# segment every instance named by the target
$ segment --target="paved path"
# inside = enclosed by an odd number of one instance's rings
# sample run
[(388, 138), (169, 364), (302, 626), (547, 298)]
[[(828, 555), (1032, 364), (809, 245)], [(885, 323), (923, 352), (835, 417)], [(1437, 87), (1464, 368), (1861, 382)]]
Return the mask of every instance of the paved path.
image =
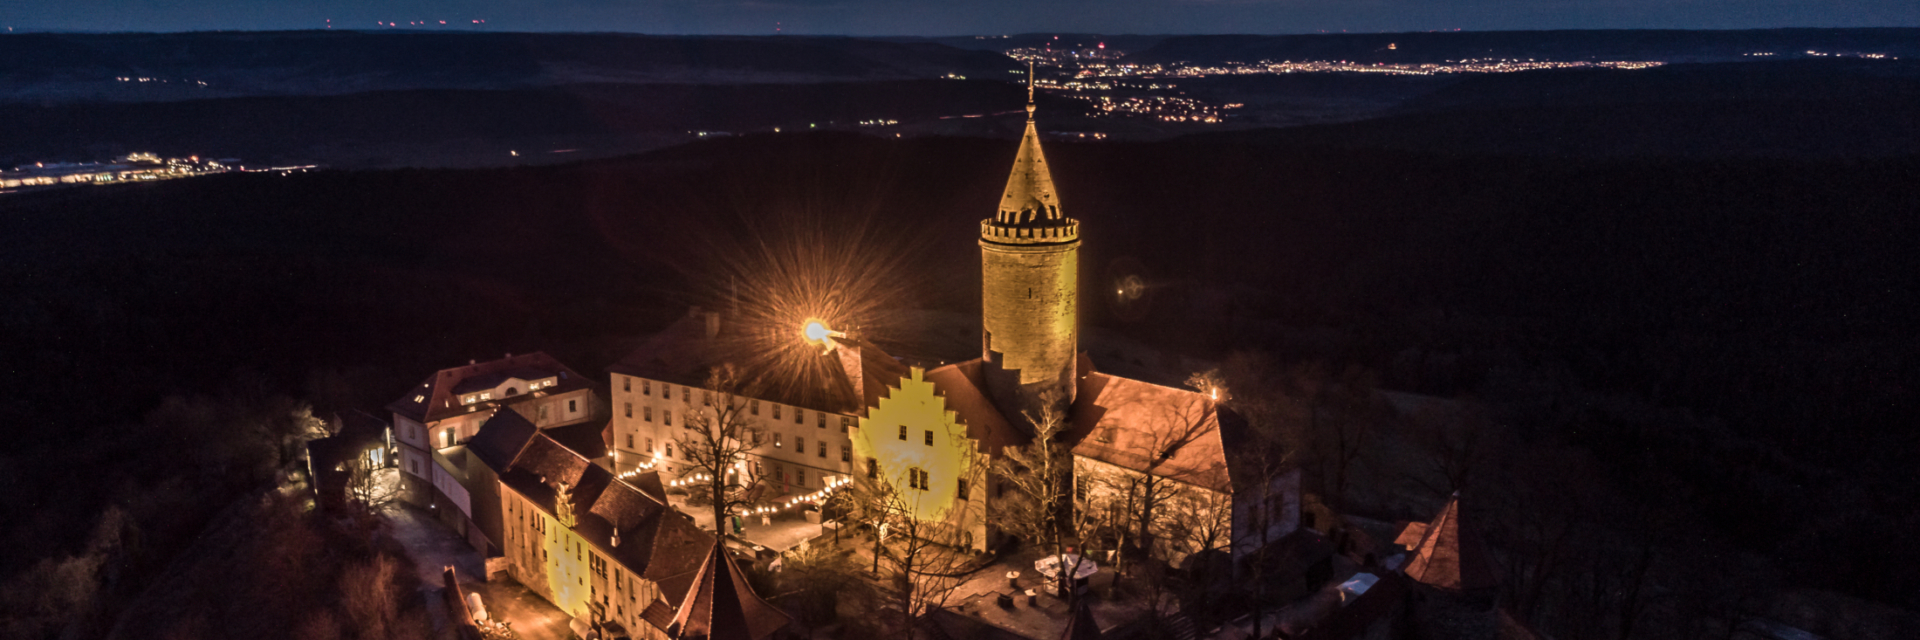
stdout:
[(445, 566), (454, 566), (462, 589), (470, 593), (479, 593), (488, 612), (494, 619), (509, 622), (523, 640), (567, 640), (574, 636), (568, 627), (571, 617), (534, 593), (503, 575), (491, 582), (486, 581), (484, 559), (467, 542), (426, 512), (410, 506), (393, 506), (384, 515), (392, 527), (395, 538), (405, 547), (416, 563), (423, 583), (422, 591), (436, 630), (445, 629), (448, 618), (444, 600), (442, 571)]

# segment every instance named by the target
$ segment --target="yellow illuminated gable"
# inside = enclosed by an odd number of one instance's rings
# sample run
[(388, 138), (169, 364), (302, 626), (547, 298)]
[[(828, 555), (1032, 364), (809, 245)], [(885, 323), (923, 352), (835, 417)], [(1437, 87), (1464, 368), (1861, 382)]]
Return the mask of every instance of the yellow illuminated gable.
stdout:
[[(914, 366), (907, 377), (860, 420), (860, 428), (853, 438), (854, 449), (861, 457), (878, 461), (880, 474), (902, 497), (915, 518), (922, 520), (945, 520), (951, 514), (962, 479), (972, 480), (976, 473), (974, 444), (955, 412), (947, 409), (945, 398), (938, 394), (934, 384), (924, 379), (924, 370)], [(866, 473), (866, 469), (856, 469), (855, 473)], [(924, 487), (918, 478), (925, 478)]]

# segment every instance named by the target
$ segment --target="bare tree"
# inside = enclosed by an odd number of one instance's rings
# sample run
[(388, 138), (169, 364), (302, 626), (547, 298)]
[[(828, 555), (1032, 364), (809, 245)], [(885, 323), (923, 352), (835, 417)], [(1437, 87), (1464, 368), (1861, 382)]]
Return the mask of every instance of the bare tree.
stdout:
[(746, 420), (748, 400), (739, 394), (744, 384), (733, 365), (721, 365), (710, 370), (702, 395), (704, 406), (687, 414), (683, 433), (675, 438), (684, 454), (695, 500), (704, 500), (710, 503), (715, 531), (725, 536), (727, 517), (734, 509), (752, 507), (762, 488), (762, 478), (757, 467), (746, 463), (747, 455), (759, 441), (760, 431)]
[(1285, 377), (1288, 395), (1294, 410), (1306, 425), (1311, 450), (1323, 475), (1328, 501), (1337, 512), (1345, 508), (1346, 495), (1354, 464), (1372, 445), (1381, 416), (1375, 395), (1378, 378), (1377, 373), (1353, 364), (1332, 375), (1322, 363), (1309, 363), (1295, 368)]
[(892, 606), (898, 609), (898, 636), (911, 639), (918, 622), (944, 607), (946, 600), (964, 580), (964, 572), (973, 562), (967, 553), (941, 543), (941, 539), (951, 539), (954, 533), (945, 522), (917, 518), (921, 501), (929, 499), (927, 490), (914, 488), (902, 490), (881, 478), (860, 478), (854, 488), (856, 510), (875, 526), (875, 570), (877, 576), (881, 557), (886, 557), (892, 564), (891, 585)]
[(996, 519), (1001, 529), (1056, 554), (1060, 553), (1063, 543), (1063, 530), (1068, 523), (1071, 501), (1069, 494), (1073, 465), (1070, 449), (1058, 438), (1067, 428), (1065, 411), (1056, 408), (1052, 392), (1042, 399), (1038, 412), (1028, 412), (1027, 417), (1036, 429), (1033, 440), (1024, 446), (1003, 448), (1003, 456), (992, 462), (992, 473), (1001, 486), (1010, 489), (996, 505)]
[(1464, 490), (1475, 477), (1486, 473), (1486, 467), (1492, 463), (1500, 439), (1497, 425), (1488, 417), (1486, 406), (1468, 400), (1426, 406), (1414, 413), (1410, 420), (1414, 433), (1411, 439), (1427, 453), (1424, 467), (1409, 474), (1412, 481), (1441, 496), (1448, 495)]
[(1236, 564), (1237, 578), (1246, 584), (1252, 600), (1253, 637), (1262, 637), (1269, 579), (1263, 555), (1273, 541), (1275, 529), (1288, 514), (1284, 511), (1287, 495), (1275, 493), (1275, 485), (1298, 468), (1297, 452), (1305, 448), (1310, 435), (1295, 422), (1282, 373), (1262, 354), (1241, 352), (1230, 355), (1219, 372), (1197, 375), (1188, 384), (1223, 385), (1228, 388), (1219, 392), (1222, 401), (1245, 421), (1243, 437), (1229, 447), (1227, 454), (1234, 457), (1235, 471), (1233, 479), (1235, 502), (1243, 502), (1238, 528), (1232, 532), (1234, 549), (1250, 551), (1250, 561)]
[(400, 492), (400, 487), (396, 473), (379, 465), (375, 465), (370, 459), (363, 455), (348, 464), (352, 465), (346, 486), (348, 502), (366, 514), (378, 514), (398, 499)]

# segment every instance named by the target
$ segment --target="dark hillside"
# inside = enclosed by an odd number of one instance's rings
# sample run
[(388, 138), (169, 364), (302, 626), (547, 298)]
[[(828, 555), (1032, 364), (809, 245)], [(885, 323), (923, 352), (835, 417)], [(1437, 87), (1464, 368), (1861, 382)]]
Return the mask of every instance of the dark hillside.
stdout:
[[(12, 134), (0, 141), (0, 166), (55, 160), (82, 161), (147, 150), (169, 156), (240, 157), (253, 165), (318, 163), (353, 166), (513, 164), (509, 150), (536, 157), (554, 149), (578, 149), (592, 155), (627, 153), (693, 139), (695, 131), (735, 132), (808, 129), (810, 125), (850, 127), (861, 121), (885, 119), (909, 121), (1002, 111), (1023, 101), (1024, 91), (1009, 82), (931, 79), (848, 83), (776, 84), (584, 84), (508, 90), (421, 89), (304, 97), (254, 97), (148, 103), (0, 104), (0, 121), (9, 122)], [(1081, 102), (1042, 96), (1042, 103), (1058, 114), (1082, 110)]]
[[(0, 100), (23, 102), (66, 102), (88, 100), (142, 101), (265, 95), (323, 95), (418, 88), (503, 89), (589, 82), (720, 83), (809, 82), (926, 79), (953, 74), (999, 80), (1011, 79), (1019, 64), (997, 53), (960, 50), (928, 42), (900, 43), (830, 37), (689, 37), (622, 34), (462, 33), (309, 31), (269, 32), (134, 34), (0, 34)], [(122, 77), (151, 78), (150, 82), (122, 82)]]

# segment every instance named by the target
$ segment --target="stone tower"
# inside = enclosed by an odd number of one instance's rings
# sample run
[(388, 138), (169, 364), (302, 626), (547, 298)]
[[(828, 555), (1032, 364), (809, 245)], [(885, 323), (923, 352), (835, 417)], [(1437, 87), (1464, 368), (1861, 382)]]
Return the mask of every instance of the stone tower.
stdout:
[(1030, 424), (1029, 418), (1049, 403), (1063, 418), (1074, 397), (1077, 344), (1077, 283), (1078, 221), (1063, 216), (1033, 120), (1032, 88), (1030, 84), (1026, 130), (996, 215), (981, 222), (983, 285), (983, 354), (989, 395), (1000, 410), (1013, 424)]

